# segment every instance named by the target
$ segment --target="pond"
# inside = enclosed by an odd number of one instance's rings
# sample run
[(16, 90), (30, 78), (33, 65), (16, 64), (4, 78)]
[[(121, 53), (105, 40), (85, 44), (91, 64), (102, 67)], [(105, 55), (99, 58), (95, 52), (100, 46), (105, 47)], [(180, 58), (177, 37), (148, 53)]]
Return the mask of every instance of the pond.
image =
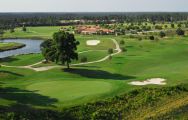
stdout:
[(12, 50), (1, 52), (0, 53), (0, 58), (4, 58), (6, 57), (18, 55), (25, 54), (35, 53), (39, 53), (41, 52), (40, 49), (40, 45), (43, 41), (44, 40), (39, 40), (23, 39), (6, 39), (4, 40), (0, 40), (0, 42), (6, 42), (4, 43), (12, 42), (21, 43), (26, 45), (25, 47), (18, 49)]

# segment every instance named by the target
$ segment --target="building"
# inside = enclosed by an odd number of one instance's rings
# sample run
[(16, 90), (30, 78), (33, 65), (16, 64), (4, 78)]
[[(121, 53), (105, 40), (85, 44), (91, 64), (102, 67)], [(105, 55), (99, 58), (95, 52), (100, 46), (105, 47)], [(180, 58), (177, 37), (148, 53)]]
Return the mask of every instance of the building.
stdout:
[(113, 34), (114, 32), (114, 30), (106, 29), (104, 29), (99, 26), (77, 26), (76, 33), (81, 34), (87, 35), (94, 34)]

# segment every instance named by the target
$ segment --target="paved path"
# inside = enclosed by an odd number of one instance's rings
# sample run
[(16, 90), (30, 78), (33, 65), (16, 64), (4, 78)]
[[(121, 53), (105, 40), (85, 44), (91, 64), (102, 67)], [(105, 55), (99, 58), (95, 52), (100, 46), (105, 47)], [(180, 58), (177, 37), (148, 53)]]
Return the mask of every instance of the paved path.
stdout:
[[(55, 68), (62, 67), (59, 65), (51, 66), (47, 66), (35, 68), (32, 66), (35, 66), (40, 64), (45, 60), (41, 61), (37, 63), (31, 65), (25, 66), (14, 66), (2, 65), (0, 65), (4, 67), (15, 68), (24, 68), (33, 70), (38, 72), (40, 71), (44, 71), (49, 70)], [(108, 55), (108, 56), (105, 57), (99, 60), (94, 61), (90, 62), (80, 63), (76, 64), (72, 64), (69, 66), (75, 66), (84, 65), (96, 63), (102, 62), (108, 59), (110, 55)], [(115, 39), (111, 39), (114, 43), (116, 47), (115, 50), (118, 51), (112, 54), (111, 55), (112, 56), (119, 54), (121, 51), (120, 47), (118, 43)], [(78, 53), (81, 54), (86, 52), (97, 51), (105, 51), (103, 50), (90, 50), (86, 51), (83, 51)]]

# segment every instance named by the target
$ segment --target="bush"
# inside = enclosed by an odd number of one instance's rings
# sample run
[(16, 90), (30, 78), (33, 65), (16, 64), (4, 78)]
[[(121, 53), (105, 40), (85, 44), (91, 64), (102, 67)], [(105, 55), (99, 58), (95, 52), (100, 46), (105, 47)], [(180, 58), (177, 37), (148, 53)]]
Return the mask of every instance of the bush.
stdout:
[(171, 24), (171, 28), (175, 28), (175, 25), (173, 24)]
[(138, 40), (141, 41), (142, 41), (142, 37), (139, 37)]
[(121, 47), (122, 52), (127, 52), (127, 49), (125, 47)]
[(181, 28), (183, 26), (180, 24), (178, 24), (178, 27)]
[(158, 25), (157, 26), (156, 24), (155, 29), (162, 30), (163, 29), (162, 26)]
[(112, 58), (111, 54), (108, 58), (110, 61)]
[(108, 49), (108, 54), (112, 54), (113, 53), (113, 49), (111, 48)]
[(116, 120), (118, 117), (118, 112), (112, 109), (106, 109), (102, 110), (104, 109), (100, 109), (98, 110), (92, 114), (92, 120)]
[(166, 28), (168, 28), (168, 25), (163, 26)]
[(188, 23), (187, 24), (186, 22), (185, 27), (188, 28)]
[(85, 62), (87, 62), (87, 57), (82, 57), (80, 60), (82, 63)]
[(10, 33), (12, 33), (16, 31), (14, 29), (10, 29)]
[(162, 38), (166, 36), (166, 33), (163, 31), (161, 31), (159, 35), (160, 35), (161, 39)]
[(120, 45), (124, 45), (125, 43), (124, 39), (123, 41), (122, 39), (120, 42)]
[(180, 28), (179, 27), (176, 31), (177, 35), (184, 35), (185, 33), (185, 31)]
[(155, 40), (155, 37), (154, 36), (150, 36), (149, 39), (151, 40)]
[(26, 32), (27, 30), (25, 26), (24, 28), (23, 26), (22, 31)]

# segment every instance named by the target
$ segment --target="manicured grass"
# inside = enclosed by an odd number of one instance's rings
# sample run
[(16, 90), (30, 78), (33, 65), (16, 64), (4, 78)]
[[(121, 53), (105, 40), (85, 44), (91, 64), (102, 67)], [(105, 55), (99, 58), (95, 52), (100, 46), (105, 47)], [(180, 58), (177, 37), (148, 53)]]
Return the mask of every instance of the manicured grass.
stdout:
[(51, 98), (55, 98), (64, 106), (73, 105), (74, 103), (74, 101), (81, 101), (82, 99), (82, 104), (85, 100), (84, 99), (85, 97), (89, 98), (88, 97), (97, 95), (98, 96), (101, 94), (107, 93), (111, 91), (112, 90), (112, 86), (109, 82), (97, 81), (76, 81), (72, 80), (70, 81), (57, 81), (43, 82), (35, 83), (31, 85), (27, 86), (26, 90), (27, 89), (31, 91), (39, 91), (36, 93), (38, 93), (45, 96), (50, 96)]
[(12, 43), (4, 43), (0, 42), (0, 51), (4, 51), (16, 49), (26, 46), (24, 44), (11, 42)]
[(99, 60), (107, 56), (108, 55), (107, 50), (103, 50), (105, 51), (92, 51), (86, 52), (79, 54), (79, 56), (78, 61), (73, 61), (72, 64), (77, 63), (81, 63), (81, 61), (82, 63), (81, 58), (86, 57), (87, 59), (86, 63), (87, 62), (90, 62)]
[(22, 31), (22, 28), (16, 28), (14, 33), (10, 33), (9, 31), (5, 32), (5, 34), (3, 34), (3, 38), (37, 38), (48, 39), (52, 37), (53, 33), (58, 31), (61, 27), (59, 26), (55, 27), (49, 26), (45, 27), (27, 27), (27, 31), (26, 32)]
[[(111, 36), (102, 36), (92, 35), (94, 36), (90, 35), (85, 35), (87, 36), (81, 35), (76, 35), (75, 37), (80, 43), (80, 45), (78, 47), (78, 51), (83, 52), (81, 51), (92, 50), (108, 50), (110, 48), (115, 48), (115, 46), (111, 39)], [(89, 46), (86, 44), (87, 40), (100, 40), (100, 43), (96, 46)]]
[(2, 64), (12, 66), (22, 66), (31, 65), (38, 62), (42, 61), (44, 59), (41, 54), (30, 54), (26, 55), (20, 55), (11, 57), (5, 58), (1, 60), (0, 61)]
[[(134, 89), (140, 88), (146, 86), (133, 86), (128, 84), (129, 82), (139, 80), (145, 80), (151, 78), (165, 78), (168, 86), (188, 83), (187, 79), (188, 77), (187, 71), (188, 67), (187, 61), (188, 59), (188, 36), (180, 37), (176, 36), (172, 37), (162, 38), (158, 41), (151, 41), (147, 39), (143, 39), (142, 41), (138, 41), (138, 39), (130, 38), (126, 36), (107, 36), (87, 35), (89, 36), (76, 35), (76, 37), (81, 43), (78, 49), (79, 52), (87, 50), (106, 50), (105, 52), (98, 51), (79, 54), (88, 57), (89, 62), (90, 61), (96, 60), (106, 55), (108, 48), (114, 48), (114, 44), (109, 38), (113, 38), (119, 41), (124, 40), (126, 44), (121, 46), (126, 48), (127, 52), (120, 53), (119, 55), (113, 56), (111, 60), (107, 60), (103, 62), (99, 63), (84, 65), (75, 67), (70, 71), (61, 70), (66, 67), (52, 69), (48, 71), (38, 72), (26, 69), (10, 68), (0, 67), (0, 84), (6, 89), (10, 91), (2, 96), (0, 102), (3, 105), (7, 105), (13, 103), (28, 104), (33, 106), (48, 107), (54, 108), (49, 105), (55, 105), (55, 109), (77, 105), (95, 101), (128, 92)], [(31, 55), (27, 55), (12, 57), (19, 60), (0, 61), (1, 63), (14, 66), (19, 65), (29, 65), (40, 61), (43, 59), (40, 54), (35, 54)], [(85, 44), (87, 40), (101, 40), (101, 44), (98, 46), (88, 46)], [(33, 29), (41, 30), (45, 31), (45, 27), (43, 28), (31, 28)], [(164, 86), (150, 85), (147, 87), (162, 87)], [(39, 33), (44, 36), (48, 34), (52, 29), (43, 34)], [(16, 92), (9, 89), (10, 88), (16, 88)], [(25, 94), (19, 94), (21, 90)]]

